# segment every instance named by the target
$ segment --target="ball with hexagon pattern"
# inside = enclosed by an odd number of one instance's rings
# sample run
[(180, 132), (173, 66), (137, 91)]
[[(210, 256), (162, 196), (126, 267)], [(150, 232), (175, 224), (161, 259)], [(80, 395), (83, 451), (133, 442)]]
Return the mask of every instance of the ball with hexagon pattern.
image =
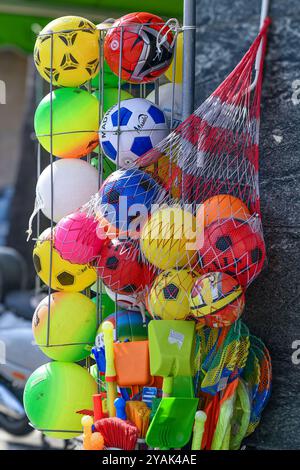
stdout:
[(109, 109), (103, 118), (100, 127), (100, 141), (102, 149), (107, 157), (122, 168), (129, 168), (136, 160), (154, 147), (168, 135), (169, 131), (167, 118), (163, 111), (155, 104), (145, 99), (139, 98), (120, 101), (120, 108), (116, 105)]

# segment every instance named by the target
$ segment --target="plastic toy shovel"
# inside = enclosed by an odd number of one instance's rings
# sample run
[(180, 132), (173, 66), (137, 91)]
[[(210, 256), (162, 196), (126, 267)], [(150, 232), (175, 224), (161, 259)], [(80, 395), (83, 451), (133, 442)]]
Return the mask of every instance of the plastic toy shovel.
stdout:
[(146, 442), (148, 446), (161, 449), (177, 448), (181, 448), (187, 444), (191, 437), (199, 399), (197, 398), (175, 398), (170, 397), (162, 399), (154, 417), (151, 422), (146, 437)]
[(148, 328), (150, 361), (150, 367), (151, 375), (160, 376), (164, 377), (163, 386), (163, 396), (168, 396), (172, 395), (173, 383), (173, 378), (177, 376), (185, 377), (189, 376), (193, 376), (193, 352), (195, 341), (195, 326), (194, 322), (174, 320), (152, 320), (149, 324)]

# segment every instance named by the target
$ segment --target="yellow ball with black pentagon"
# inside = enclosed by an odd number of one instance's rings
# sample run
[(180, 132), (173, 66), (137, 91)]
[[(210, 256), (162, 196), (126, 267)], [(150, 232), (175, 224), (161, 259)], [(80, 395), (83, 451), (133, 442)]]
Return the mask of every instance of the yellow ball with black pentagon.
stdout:
[(76, 16), (65, 16), (56, 19), (47, 24), (39, 34), (36, 41), (34, 49), (34, 62), (40, 74), (46, 81), (50, 82), (52, 73), (53, 84), (57, 86), (70, 87), (77, 87), (96, 76), (99, 70), (99, 33), (95, 25), (87, 19)]
[(88, 264), (75, 264), (63, 259), (53, 245), (52, 248), (52, 263), (50, 263), (51, 242), (49, 229), (46, 229), (40, 236), (35, 245), (33, 252), (33, 261), (36, 272), (42, 281), (47, 285), (49, 285), (50, 277), (50, 269), (51, 271), (51, 288), (58, 291), (71, 292), (78, 292), (82, 291), (93, 284), (96, 280), (97, 276), (94, 267)]

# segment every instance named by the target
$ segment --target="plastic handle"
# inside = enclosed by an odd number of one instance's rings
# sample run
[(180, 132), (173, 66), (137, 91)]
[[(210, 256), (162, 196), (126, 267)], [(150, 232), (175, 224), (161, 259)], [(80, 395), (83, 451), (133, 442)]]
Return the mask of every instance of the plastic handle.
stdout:
[(103, 322), (102, 328), (104, 339), (105, 352), (106, 362), (106, 372), (105, 376), (107, 384), (107, 401), (108, 413), (110, 417), (115, 417), (116, 413), (114, 402), (117, 397), (116, 375), (114, 363), (113, 337), (113, 325), (109, 321)]
[(128, 419), (127, 418), (127, 417), (125, 409), (126, 405), (126, 401), (122, 398), (117, 398), (116, 400), (115, 398), (114, 404), (116, 411), (116, 416), (121, 419), (124, 420)]
[(201, 446), (205, 425), (205, 424), (207, 417), (206, 413), (203, 411), (197, 411), (195, 415), (195, 419), (193, 431), (193, 437), (191, 450), (201, 450)]
[(163, 380), (163, 385), (162, 389), (163, 393), (163, 397), (168, 397), (172, 396), (174, 379), (172, 378), (174, 377), (165, 377)]
[(116, 373), (114, 363), (113, 339), (113, 324), (108, 321), (103, 323), (102, 328), (104, 339), (105, 352), (106, 364), (106, 372), (105, 374), (107, 378), (112, 378), (116, 376)]

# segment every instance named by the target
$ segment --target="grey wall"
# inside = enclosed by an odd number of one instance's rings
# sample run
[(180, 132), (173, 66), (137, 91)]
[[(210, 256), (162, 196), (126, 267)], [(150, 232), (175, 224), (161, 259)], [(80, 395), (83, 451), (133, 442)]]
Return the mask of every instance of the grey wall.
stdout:
[[(292, 363), (292, 343), (300, 338), (300, 293), (299, 289), (300, 231), (298, 216), (300, 201), (299, 165), (300, 141), (300, 0), (270, 0), (272, 23), (270, 30), (263, 89), (260, 142), (260, 186), (263, 221), (268, 257), (268, 266), (247, 292), (247, 307), (245, 319), (252, 331), (263, 339), (269, 348), (273, 359), (273, 394), (260, 426), (247, 443), (258, 448), (300, 449), (300, 366)], [(256, 35), (259, 23), (260, 0), (198, 0), (197, 9), (196, 107), (204, 100), (228, 74), (240, 59)]]

